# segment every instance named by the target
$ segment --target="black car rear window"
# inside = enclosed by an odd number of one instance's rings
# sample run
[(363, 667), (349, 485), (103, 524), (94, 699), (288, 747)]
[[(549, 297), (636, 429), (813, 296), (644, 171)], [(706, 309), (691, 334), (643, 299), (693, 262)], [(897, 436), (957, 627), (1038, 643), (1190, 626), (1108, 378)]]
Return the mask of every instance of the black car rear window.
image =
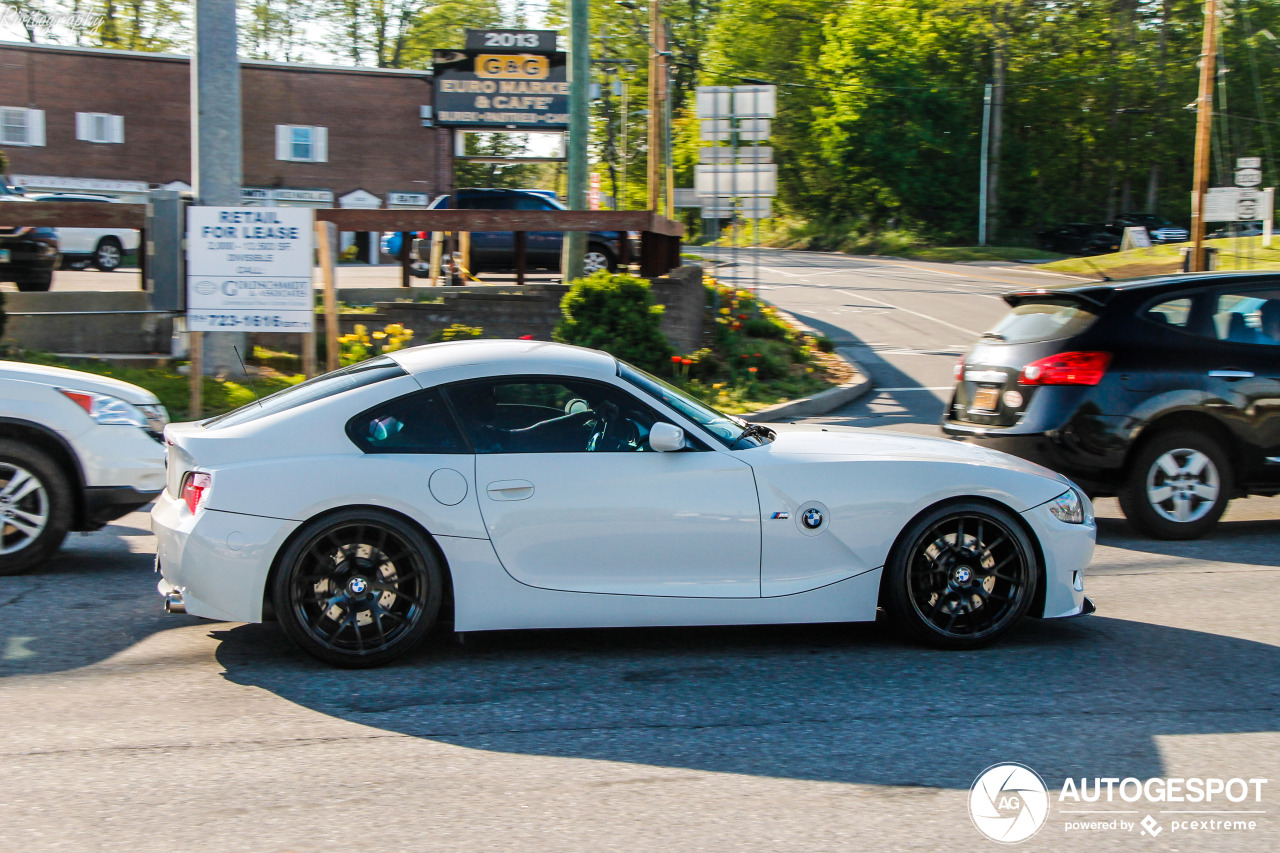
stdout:
[(1073, 300), (1047, 300), (1020, 303), (1004, 316), (990, 332), (986, 333), (984, 337), (1007, 343), (1021, 343), (1062, 339), (1082, 333), (1092, 325), (1098, 316), (1081, 303)]
[(406, 375), (406, 371), (390, 358), (381, 356), (317, 377), (205, 422), (203, 426), (207, 429), (216, 429), (234, 426), (246, 423), (350, 390), (395, 377)]

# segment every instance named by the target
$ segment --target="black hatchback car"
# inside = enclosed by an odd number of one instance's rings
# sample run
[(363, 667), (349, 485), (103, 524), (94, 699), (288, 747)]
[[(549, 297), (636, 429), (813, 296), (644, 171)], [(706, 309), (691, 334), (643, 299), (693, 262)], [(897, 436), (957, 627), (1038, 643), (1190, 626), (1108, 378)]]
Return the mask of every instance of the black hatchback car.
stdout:
[(1092, 496), (1118, 495), (1124, 515), (1141, 531), (1156, 538), (1183, 539), (1201, 536), (1216, 524), (1231, 497), (1280, 494), (1280, 274), (1210, 273), (1048, 287), (1005, 295), (1012, 310), (967, 353), (956, 367), (957, 384), (941, 425), (947, 434), (1038, 462), (1075, 480)]

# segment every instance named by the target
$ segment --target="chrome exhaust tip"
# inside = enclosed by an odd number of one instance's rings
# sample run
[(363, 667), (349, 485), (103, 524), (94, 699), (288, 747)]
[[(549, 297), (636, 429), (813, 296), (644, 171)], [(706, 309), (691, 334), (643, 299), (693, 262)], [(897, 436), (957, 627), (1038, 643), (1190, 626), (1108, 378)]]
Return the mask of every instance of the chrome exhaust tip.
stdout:
[(186, 608), (181, 594), (178, 590), (173, 590), (166, 594), (164, 598), (164, 609), (166, 613), (173, 614), (182, 614), (186, 613)]

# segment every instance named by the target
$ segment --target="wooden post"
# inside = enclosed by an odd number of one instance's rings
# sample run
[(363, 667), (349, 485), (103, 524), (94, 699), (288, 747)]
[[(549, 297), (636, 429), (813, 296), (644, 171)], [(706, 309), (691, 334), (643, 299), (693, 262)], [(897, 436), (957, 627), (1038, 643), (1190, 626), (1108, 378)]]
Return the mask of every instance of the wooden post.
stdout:
[(443, 232), (433, 231), (431, 238), (429, 260), (429, 286), (437, 286), (441, 270), (443, 252), (444, 236)]
[(308, 380), (316, 375), (316, 340), (314, 310), (312, 316), (312, 331), (307, 332), (302, 335), (301, 365), (304, 377)]
[(189, 379), (190, 395), (188, 420), (197, 420), (201, 417), (202, 403), (202, 390), (203, 368), (202, 364), (203, 346), (203, 332), (194, 331), (188, 333), (189, 348)]
[(1205, 21), (1202, 47), (1195, 146), (1191, 224), (1192, 256), (1187, 267), (1190, 272), (1204, 271), (1204, 248), (1205, 224), (1203, 218), (1204, 199), (1208, 186), (1210, 162), (1210, 142), (1213, 108), (1213, 85), (1215, 77), (1216, 46), (1215, 42), (1216, 0), (1205, 0)]
[(458, 252), (460, 256), (460, 265), (463, 271), (463, 275), (464, 279), (474, 278), (471, 266), (471, 233), (465, 231), (458, 234)]
[(412, 232), (400, 232), (401, 241), (398, 256), (401, 267), (401, 286), (406, 288), (411, 287), (410, 276), (410, 236)]
[(326, 364), (327, 371), (337, 370), (339, 366), (339, 330), (335, 280), (336, 276), (335, 261), (336, 255), (337, 227), (334, 223), (316, 221), (316, 232), (323, 286), (323, 298), (325, 321), (326, 349), (327, 353)]
[(527, 232), (517, 230), (514, 234), (514, 244), (516, 264), (516, 282), (518, 286), (524, 286), (527, 269)]

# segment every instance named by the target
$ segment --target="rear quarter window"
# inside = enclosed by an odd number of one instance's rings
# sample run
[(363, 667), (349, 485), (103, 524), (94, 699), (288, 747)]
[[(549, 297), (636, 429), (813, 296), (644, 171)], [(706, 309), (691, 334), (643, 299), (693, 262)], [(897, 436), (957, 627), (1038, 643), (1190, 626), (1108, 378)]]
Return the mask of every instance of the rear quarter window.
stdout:
[(362, 362), (312, 379), (264, 398), (259, 401), (206, 421), (203, 425), (206, 429), (218, 429), (244, 424), (312, 402), (391, 378), (406, 375), (405, 370), (389, 358), (383, 356)]
[(1097, 315), (1080, 303), (1069, 300), (1047, 300), (1019, 304), (1001, 319), (993, 329), (984, 336), (1006, 343), (1021, 343), (1062, 339), (1082, 333), (1096, 321)]

